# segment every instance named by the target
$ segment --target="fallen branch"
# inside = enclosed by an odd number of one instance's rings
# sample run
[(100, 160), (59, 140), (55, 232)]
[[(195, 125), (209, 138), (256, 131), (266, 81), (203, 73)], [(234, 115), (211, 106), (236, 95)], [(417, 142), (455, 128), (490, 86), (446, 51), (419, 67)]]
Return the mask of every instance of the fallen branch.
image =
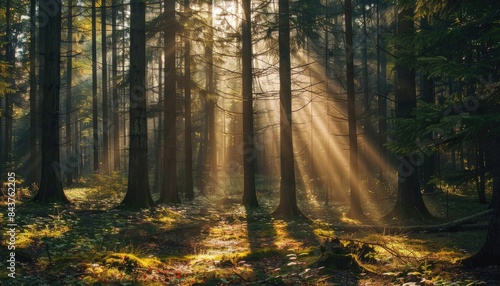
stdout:
[[(493, 213), (493, 208), (464, 218), (455, 220), (450, 222), (434, 225), (426, 225), (406, 226), (382, 225), (339, 225), (341, 224), (331, 225), (334, 230), (349, 231), (357, 231), (366, 230), (368, 231), (389, 233), (394, 232), (429, 232), (427, 233), (436, 232), (451, 232), (458, 231), (462, 229), (464, 225), (469, 224), (475, 223), (483, 219), (484, 217)], [(477, 227), (480, 228), (485, 228), (488, 226), (486, 224), (482, 224)]]

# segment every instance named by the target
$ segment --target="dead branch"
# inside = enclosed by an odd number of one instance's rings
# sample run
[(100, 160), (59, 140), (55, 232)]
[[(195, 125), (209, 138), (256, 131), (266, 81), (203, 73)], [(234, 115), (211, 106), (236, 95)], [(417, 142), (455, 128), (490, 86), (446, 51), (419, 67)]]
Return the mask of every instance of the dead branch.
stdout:
[[(492, 214), (494, 210), (490, 209), (464, 218), (455, 220), (450, 222), (434, 225), (422, 225), (408, 226), (380, 225), (342, 225), (338, 224), (330, 226), (335, 230), (348, 231), (360, 231), (364, 230), (368, 231), (388, 233), (415, 232), (425, 232), (429, 233), (438, 232), (453, 232), (458, 231), (464, 229), (464, 226), (468, 224), (473, 224), (479, 221), (483, 220), (484, 217)], [(482, 224), (477, 226), (477, 228), (485, 228), (488, 226), (486, 224)]]

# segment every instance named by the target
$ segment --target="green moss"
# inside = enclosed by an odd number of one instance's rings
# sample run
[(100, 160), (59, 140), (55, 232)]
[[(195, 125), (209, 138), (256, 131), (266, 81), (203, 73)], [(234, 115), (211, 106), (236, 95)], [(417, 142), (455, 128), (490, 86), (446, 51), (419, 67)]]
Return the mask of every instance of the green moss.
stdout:
[(155, 266), (161, 262), (157, 259), (151, 258), (140, 258), (133, 254), (125, 253), (114, 253), (109, 255), (104, 258), (104, 263), (109, 267), (115, 267), (119, 269), (123, 270), (127, 273), (133, 272), (137, 268), (146, 268), (150, 267)]

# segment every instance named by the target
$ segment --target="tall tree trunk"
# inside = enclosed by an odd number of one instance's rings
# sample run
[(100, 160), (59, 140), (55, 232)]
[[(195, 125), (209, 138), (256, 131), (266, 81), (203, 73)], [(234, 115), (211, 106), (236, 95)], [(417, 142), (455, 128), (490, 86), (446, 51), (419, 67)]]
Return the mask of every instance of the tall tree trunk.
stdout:
[(164, 157), (165, 165), (164, 172), (163, 185), (159, 200), (160, 203), (166, 202), (169, 203), (180, 203), (181, 201), (177, 188), (176, 157), (176, 104), (176, 63), (175, 59), (176, 53), (176, 45), (175, 40), (177, 24), (175, 18), (175, 1), (171, 0), (165, 0), (165, 16), (167, 20), (164, 31), (165, 45), (164, 47), (165, 59), (164, 116)]
[(102, 0), (101, 7), (101, 46), (102, 68), (102, 105), (103, 127), (103, 133), (102, 138), (103, 142), (102, 165), (102, 170), (104, 174), (109, 174), (109, 126), (110, 120), (108, 116), (108, 79), (107, 54), (106, 15), (106, 0)]
[(93, 113), (92, 117), (93, 131), (93, 171), (96, 175), (99, 171), (99, 152), (98, 129), (98, 115), (97, 80), (97, 55), (96, 28), (96, 0), (92, 0), (92, 57), (92, 109)]
[[(396, 205), (383, 219), (419, 219), (432, 217), (425, 205), (422, 197), (418, 175), (418, 164), (414, 164), (414, 159), (409, 155), (405, 155), (400, 160), (400, 164), (398, 170), (398, 191)], [(396, 93), (396, 118), (412, 118), (412, 112), (416, 106), (416, 95), (415, 70), (402, 65), (396, 65), (397, 80)], [(412, 32), (414, 28), (413, 17), (413, 9), (404, 9), (397, 14), (397, 35), (404, 35)], [(397, 49), (401, 50), (405, 48), (398, 45)]]
[[(161, 181), (163, 177), (163, 153), (162, 146), (164, 142), (162, 139), (163, 129), (163, 110), (160, 110), (158, 117), (158, 130), (154, 133), (156, 134), (155, 143), (155, 148), (156, 154), (154, 175), (154, 179), (153, 192), (160, 192), (162, 186)], [(158, 60), (159, 58), (158, 71), (159, 69), (158, 82), (158, 105), (163, 102), (163, 55), (162, 51), (159, 51)], [(158, 46), (161, 47), (162, 42), (161, 35), (158, 39)], [(163, 6), (164, 5), (160, 4), (160, 14), (163, 13)]]
[(215, 109), (217, 98), (215, 94), (214, 69), (214, 59), (213, 50), (214, 46), (213, 21), (212, 17), (213, 5), (213, 0), (209, 0), (208, 5), (208, 11), (209, 15), (208, 24), (208, 42), (205, 48), (205, 52), (207, 60), (206, 85), (207, 91), (206, 112), (208, 128), (208, 136), (206, 137), (208, 145), (207, 147), (208, 151), (208, 164), (210, 172), (210, 183), (215, 191), (218, 185), (217, 154), (217, 143), (216, 132)]
[(356, 116), (355, 100), (354, 79), (354, 56), (352, 21), (352, 5), (351, 0), (345, 0), (345, 16), (346, 38), (346, 48), (347, 86), (347, 97), (348, 119), (349, 141), (350, 174), (349, 178), (350, 192), (350, 209), (347, 214), (349, 217), (358, 218), (363, 216), (363, 212), (361, 206), (358, 171), (358, 144), (357, 139)]
[(129, 164), (128, 185), (126, 196), (121, 203), (122, 206), (129, 208), (150, 208), (152, 200), (149, 185), (148, 168), (148, 156), (147, 102), (145, 81), (146, 77), (146, 49), (145, 26), (145, 0), (131, 0), (130, 5), (131, 9), (130, 20), (130, 122)]
[(280, 193), (280, 201), (278, 207), (274, 210), (273, 215), (287, 217), (304, 216), (297, 205), (296, 192), (296, 187), (294, 163), (294, 157), (292, 133), (292, 112), (291, 107), (292, 103), (291, 76), (290, 41), (290, 25), (289, 0), (279, 0), (279, 53), (280, 103), (280, 164), (281, 168)]
[(118, 13), (117, 0), (112, 0), (112, 60), (112, 98), (113, 132), (113, 160), (114, 170), (120, 170), (120, 142), (119, 135), (120, 137), (119, 109), (119, 104), (118, 85), (117, 48), (118, 41), (117, 28), (117, 19)]
[[(371, 120), (372, 120), (371, 113), (371, 94), (369, 88), (369, 75), (368, 52), (368, 34), (367, 29), (366, 0), (361, 0), (362, 18), (363, 22), (362, 27), (363, 36), (362, 45), (362, 79), (363, 101), (363, 118), (362, 122), (363, 126), (363, 137), (365, 140), (364, 144), (365, 148), (361, 151), (365, 153), (360, 158), (362, 162), (361, 170), (358, 171), (363, 174), (368, 182), (365, 184), (370, 186), (374, 183), (372, 181), (374, 169), (374, 161), (371, 156), (371, 149), (375, 147), (373, 143), (374, 135), (374, 129)], [(361, 181), (359, 181), (360, 187), (361, 189)]]
[(478, 199), (480, 203), (484, 204), (487, 202), (486, 195), (486, 181), (484, 151), (484, 142), (481, 138), (477, 138), (476, 141), (476, 168), (475, 168), (478, 173), (476, 176), (477, 178), (477, 187)]
[(66, 173), (66, 184), (70, 187), (73, 183), (73, 168), (72, 159), (73, 153), (72, 151), (73, 143), (71, 139), (72, 137), (72, 109), (72, 61), (73, 57), (72, 53), (73, 47), (73, 6), (73, 0), (69, 0), (68, 5), (68, 17), (67, 54), (68, 58), (66, 75), (67, 79), (66, 94), (66, 114), (65, 118), (66, 124), (66, 145), (67, 143), (66, 152), (67, 150), (66, 156), (67, 164), (65, 169)]
[(36, 20), (37, 22), (36, 13), (36, 0), (30, 0), (30, 42), (29, 46), (30, 76), (30, 143), (29, 174), (29, 184), (38, 182), (40, 165), (39, 167), (39, 155), (37, 143), (37, 132), (39, 124), (37, 118), (37, 91), (36, 68)]
[(5, 160), (7, 168), (11, 169), (12, 157), (13, 159), (12, 148), (12, 143), (13, 135), (12, 137), (13, 127), (13, 102), (12, 98), (15, 92), (16, 86), (15, 77), (15, 51), (13, 43), (13, 38), (11, 28), (11, 19), (12, 21), (11, 12), (12, 8), (11, 4), (11, 0), (6, 0), (6, 29), (5, 33), (6, 41), (6, 50), (5, 54), (6, 56), (6, 60), (9, 65), (8, 70), (8, 74), (9, 88), (12, 89), (10, 92), (5, 93), (5, 107), (4, 111), (5, 123)]
[(493, 182), (492, 198), (489, 207), (494, 208), (500, 204), (500, 138), (496, 137), (490, 143), (490, 153), (491, 159), (490, 164), (490, 171)]
[[(435, 175), (436, 155), (434, 151), (428, 156), (426, 157), (423, 165), (422, 166), (422, 170), (424, 189), (424, 193), (433, 193), (435, 190), (435, 185), (432, 180)], [(426, 77), (424, 74), (421, 79), (421, 89), (420, 87), (422, 101), (423, 101), (429, 104), (434, 104), (435, 97), (434, 96), (434, 81), (431, 79)], [(432, 140), (432, 135), (429, 135), (427, 139)]]
[(387, 168), (386, 164), (388, 161), (387, 151), (385, 145), (387, 142), (387, 92), (386, 88), (387, 78), (386, 55), (383, 50), (385, 43), (381, 30), (380, 18), (384, 19), (381, 15), (380, 8), (382, 5), (379, 0), (377, 0), (377, 84), (378, 106), (378, 115), (380, 119), (378, 124), (379, 132), (379, 137), (378, 146), (380, 159), (379, 162), (379, 181), (385, 181), (384, 174)]
[[(500, 190), (500, 167), (498, 163), (500, 159), (500, 138), (494, 138), (492, 144), (492, 159), (494, 163), (491, 169), (493, 180), (494, 194), (494, 198), (492, 199), (491, 206), (494, 210), (487, 232), (486, 241), (480, 250), (475, 254), (463, 261), (465, 265), (474, 266), (500, 265), (500, 197), (498, 197)], [(497, 197), (495, 199), (495, 193)]]
[(256, 195), (255, 180), (255, 160), (257, 155), (254, 143), (254, 125), (253, 102), (253, 83), (252, 60), (252, 46), (251, 23), (251, 0), (243, 0), (242, 3), (242, 74), (243, 112), (243, 158), (244, 180), (244, 186), (242, 202), (243, 205), (257, 207), (258, 203)]
[[(329, 1), (325, 0), (325, 37), (324, 57), (325, 67), (325, 78), (324, 76), (325, 84), (325, 90), (327, 110), (327, 136), (329, 139), (330, 133), (330, 119), (329, 86), (329, 56), (329, 34), (330, 16), (328, 12), (329, 10)], [(325, 190), (325, 206), (329, 205), (330, 198), (329, 195), (333, 185), (331, 176), (332, 172), (332, 162), (328, 166), (328, 170), (329, 176), (327, 176), (327, 182)], [(328, 140), (327, 153), (327, 158), (332, 158), (332, 146), (330, 140)]]
[[(192, 125), (191, 102), (191, 44), (189, 27), (184, 30), (185, 36), (185, 41), (184, 66), (185, 70), (184, 79), (185, 105), (185, 136), (184, 145), (185, 151), (184, 155), (185, 167), (185, 196), (187, 200), (194, 200), (193, 172), (192, 137)], [(188, 15), (191, 11), (190, 6), (190, 0), (184, 0), (185, 11)]]
[[(5, 140), (2, 138), (0, 138), (0, 170), (5, 170), (5, 160), (4, 150)], [(4, 128), (3, 130), (4, 125), (3, 120), (4, 122), (4, 116), (0, 116), (0, 135), (4, 136)], [(0, 61), (6, 62), (6, 57), (5, 53), (0, 52)], [(4, 108), (4, 102), (3, 98), (0, 98), (0, 111), (3, 112)], [(4, 8), (6, 6), (3, 0), (1, 3), (0, 1), (0, 8)], [(2, 81), (5, 77), (2, 76)]]
[(70, 203), (64, 193), (62, 185), (60, 167), (60, 152), (59, 121), (60, 109), (59, 105), (60, 95), (60, 56), (61, 34), (61, 9), (60, 2), (55, 2), (39, 1), (40, 15), (44, 20), (44, 25), (40, 25), (40, 37), (44, 39), (41, 51), (42, 59), (42, 63), (44, 66), (42, 96), (43, 94), (42, 119), (42, 156), (41, 177), (40, 186), (37, 193), (33, 199), (34, 201)]

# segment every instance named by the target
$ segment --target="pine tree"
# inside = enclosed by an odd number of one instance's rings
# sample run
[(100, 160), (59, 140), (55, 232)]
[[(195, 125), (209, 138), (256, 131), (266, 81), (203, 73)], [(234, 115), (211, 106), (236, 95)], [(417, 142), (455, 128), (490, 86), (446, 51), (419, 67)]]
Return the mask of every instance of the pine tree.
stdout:
[(44, 202), (54, 202), (69, 203), (62, 186), (60, 155), (59, 122), (60, 111), (59, 107), (61, 86), (60, 61), (61, 31), (61, 3), (56, 1), (52, 2), (40, 1), (40, 11), (50, 11), (50, 13), (44, 13), (40, 15), (44, 21), (40, 28), (40, 37), (44, 38), (43, 45), (40, 52), (42, 56), (42, 63), (44, 67), (42, 87), (43, 104), (42, 107), (42, 154), (41, 177), (40, 186), (33, 200)]
[(146, 101), (147, 100), (146, 93), (145, 79), (146, 73), (146, 48), (145, 25), (145, 0), (131, 0), (130, 29), (130, 55), (130, 74), (130, 138), (129, 161), (128, 186), (126, 195), (121, 204), (125, 208), (148, 208), (152, 206), (152, 201), (149, 184), (148, 171), (148, 151)]
[(291, 106), (292, 96), (290, 46), (290, 4), (288, 0), (279, 0), (278, 4), (279, 8), (279, 58), (280, 96), (280, 164), (281, 168), (280, 191), (280, 199), (278, 207), (274, 210), (273, 215), (287, 217), (291, 217), (304, 216), (297, 205), (295, 176), (294, 163), (294, 156), (292, 134), (292, 115)]
[(177, 79), (176, 74), (176, 46), (175, 39), (176, 33), (175, 0), (167, 0), (165, 3), (165, 15), (166, 21), (164, 33), (165, 43), (164, 51), (165, 55), (165, 77), (164, 100), (164, 129), (165, 133), (164, 142), (164, 158), (165, 164), (163, 182), (160, 198), (158, 202), (179, 203), (181, 202), (177, 187), (177, 177), (176, 140), (176, 101), (177, 97), (176, 88)]
[(258, 203), (256, 195), (255, 182), (255, 167), (256, 151), (254, 145), (253, 92), (252, 52), (251, 19), (251, 0), (243, 0), (242, 5), (243, 9), (242, 14), (242, 81), (243, 103), (243, 152), (244, 186), (242, 204), (246, 206), (258, 207)]
[(345, 0), (345, 16), (346, 38), (346, 52), (347, 100), (348, 118), (349, 140), (349, 162), (350, 168), (349, 183), (351, 194), (350, 209), (347, 214), (350, 217), (355, 218), (359, 218), (363, 216), (363, 212), (361, 207), (361, 203), (358, 172), (358, 149), (356, 119), (355, 97), (354, 80), (354, 50), (353, 41), (352, 18), (352, 4), (350, 0)]

